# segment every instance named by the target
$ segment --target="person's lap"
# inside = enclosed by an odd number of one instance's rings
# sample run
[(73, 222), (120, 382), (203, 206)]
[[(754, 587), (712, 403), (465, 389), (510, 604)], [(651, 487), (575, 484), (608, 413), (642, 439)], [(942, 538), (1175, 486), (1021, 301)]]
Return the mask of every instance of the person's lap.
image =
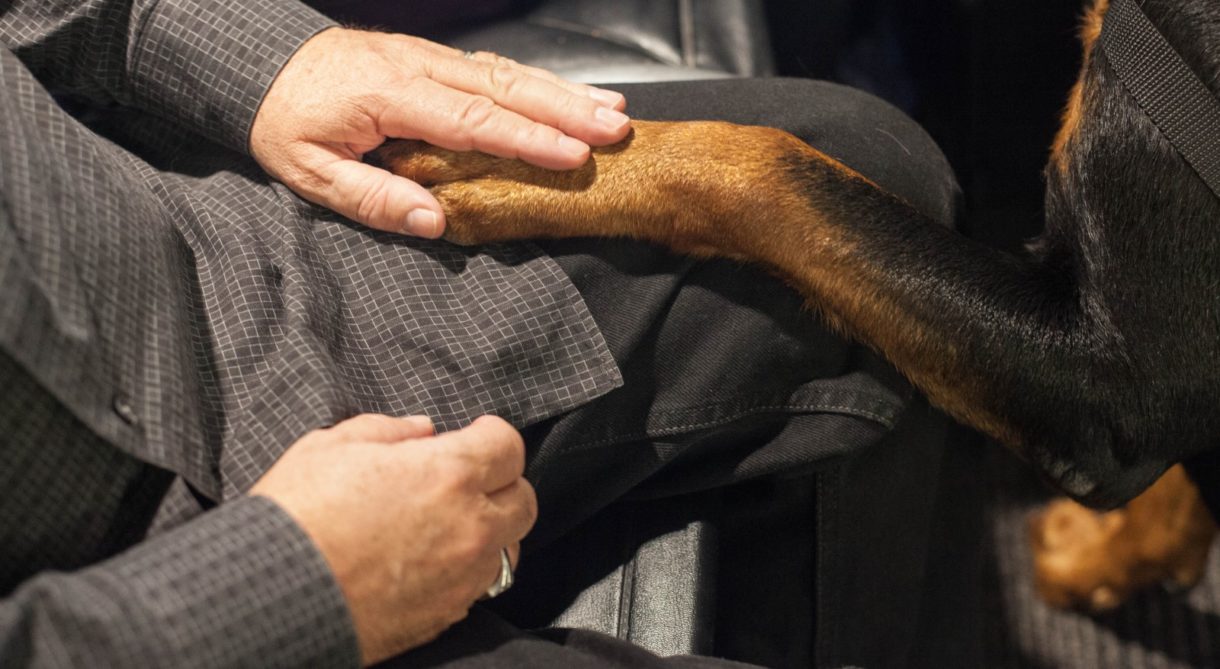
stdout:
[[(576, 284), (624, 374), (624, 386), (581, 408), (524, 430), (530, 455), (527, 473), (540, 493), (540, 521), (526, 541), (523, 560), (548, 559), (551, 542), (562, 543), (563, 534), (616, 499), (657, 497), (736, 483), (754, 477), (816, 466), (818, 461), (862, 447), (880, 437), (901, 408), (906, 385), (882, 365), (861, 364), (870, 355), (827, 330), (796, 293), (760, 268), (727, 261), (695, 261), (649, 245), (623, 240), (575, 239), (540, 243)], [(715, 82), (623, 86), (635, 118), (674, 120), (715, 119), (785, 128), (903, 197), (942, 224), (950, 225), (958, 191), (952, 175), (935, 145), (906, 116), (860, 93), (825, 83), (787, 80), (734, 80)], [(595, 636), (547, 633), (545, 641), (515, 629), (484, 609), (420, 652), (405, 655), (411, 666), (509, 666), (550, 662), (557, 643), (575, 644)], [(600, 653), (597, 666), (650, 666), (640, 655), (624, 661), (626, 643), (603, 638), (591, 648), (572, 648), (573, 658), (589, 662), (588, 652)], [(512, 608), (528, 607), (529, 593), (514, 592)], [(678, 662), (703, 662), (702, 658), (673, 658)], [(547, 564), (542, 573), (563, 567)]]
[[(802, 299), (760, 269), (723, 261), (695, 262), (647, 245), (622, 241), (566, 240), (543, 245), (580, 291), (623, 373), (625, 386), (576, 410), (523, 429), (529, 449), (528, 473), (538, 490), (542, 512), (536, 532), (527, 540), (527, 554), (556, 539), (603, 507), (624, 496), (660, 496), (720, 485), (803, 466), (862, 446), (880, 437), (901, 408), (904, 385), (888, 373), (861, 373), (859, 350), (826, 331), (802, 305)], [(636, 117), (664, 119), (714, 118), (785, 127), (946, 223), (951, 216), (955, 194), (951, 175), (931, 142), (895, 111), (845, 89), (808, 81), (735, 81), (623, 86)], [(410, 665), (456, 661), (474, 667), (545, 663), (644, 666), (640, 651), (591, 634), (526, 636), (486, 611), (480, 610), (423, 651), (398, 659)]]
[[(529, 468), (545, 506), (561, 510), (542, 516), (530, 542), (542, 544), (629, 489), (634, 496), (661, 495), (700, 489), (805, 466), (855, 446), (876, 434), (862, 427), (861, 416), (878, 416), (869, 427), (881, 428), (900, 408), (906, 385), (881, 365), (861, 374), (861, 360), (871, 355), (826, 329), (797, 293), (759, 267), (730, 261), (696, 261), (655, 246), (627, 240), (575, 239), (539, 242), (576, 284), (624, 375), (624, 386), (574, 411), (526, 429), (531, 455)], [(716, 119), (784, 128), (855, 168), (942, 223), (951, 224), (957, 196), (957, 184), (940, 151), (917, 125), (897, 110), (864, 93), (825, 82), (779, 79), (641, 84), (622, 87), (637, 118), (672, 120)], [(765, 234), (766, 221), (742, 221)], [(735, 434), (730, 445), (715, 438), (716, 433)], [(781, 437), (772, 436), (781, 424), (789, 428)], [(598, 494), (589, 495), (592, 479)]]

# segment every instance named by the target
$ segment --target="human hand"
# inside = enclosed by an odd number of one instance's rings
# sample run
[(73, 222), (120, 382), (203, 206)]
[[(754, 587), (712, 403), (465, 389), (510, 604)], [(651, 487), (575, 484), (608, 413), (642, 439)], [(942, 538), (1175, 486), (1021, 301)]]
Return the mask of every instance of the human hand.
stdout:
[(456, 151), (477, 150), (500, 157), (515, 158), (549, 169), (572, 169), (586, 163), (591, 147), (623, 140), (630, 127), (622, 94), (562, 80), (551, 73), (487, 53), (466, 57), (463, 52), (415, 37), (333, 28), (315, 35), (295, 53), (272, 84), (253, 122), (249, 149), (262, 168), (303, 197), (376, 229), (434, 238), (444, 232), (444, 214), (438, 202), (419, 184), (360, 161), (363, 155), (390, 138), (415, 139)]
[(524, 443), (515, 429), (500, 418), (484, 416), (463, 429), (436, 436), (427, 417), (395, 418), (372, 414), (358, 416), (326, 429), (310, 432), (290, 447), (249, 493), (273, 499), (303, 528), (324, 555), (348, 603), (366, 665), (426, 643), (466, 616), (471, 605), (496, 581), (500, 570), (500, 549), (506, 546), (515, 565), (521, 540), (532, 526), (537, 514), (535, 492), (523, 477)]

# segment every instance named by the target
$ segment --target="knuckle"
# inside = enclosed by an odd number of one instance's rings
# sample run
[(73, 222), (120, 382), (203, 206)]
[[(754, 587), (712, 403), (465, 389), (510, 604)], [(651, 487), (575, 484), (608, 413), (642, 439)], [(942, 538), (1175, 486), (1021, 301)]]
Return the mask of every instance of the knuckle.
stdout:
[(390, 203), (390, 183), (388, 179), (367, 179), (362, 183), (356, 185), (360, 192), (356, 205), (355, 213), (358, 220), (372, 225), (377, 221), (385, 218), (388, 212)]
[(465, 128), (477, 128), (487, 125), (493, 117), (497, 108), (496, 104), (491, 98), (481, 95), (472, 95), (460, 108), (458, 114), (458, 121)]
[(465, 459), (457, 457), (447, 457), (437, 464), (434, 474), (438, 483), (443, 489), (451, 492), (456, 491), (464, 491), (471, 488), (475, 479), (475, 473), (473, 468)]
[(394, 420), (385, 414), (372, 413), (362, 413), (354, 416), (346, 421), (359, 425), (377, 425), (388, 424)]
[(577, 95), (568, 91), (563, 91), (561, 104), (564, 111), (572, 117), (590, 118), (594, 116), (596, 104), (592, 99), (582, 96)]
[(493, 536), (491, 529), (485, 523), (475, 522), (470, 524), (460, 533), (456, 539), (454, 548), (457, 560), (464, 564), (475, 565), (483, 561), (490, 550)]
[(522, 66), (518, 64), (519, 67), (531, 76), (548, 81), (556, 83), (563, 81), (561, 78), (548, 70), (542, 68), (531, 66)]
[(342, 439), (342, 432), (335, 432), (335, 426), (313, 429), (305, 434), (292, 444), (292, 447), (301, 450), (311, 450), (324, 448), (336, 440)]
[(526, 450), (523, 438), (519, 432), (509, 424), (505, 423), (507, 430), (505, 437), (505, 449), (512, 458), (514, 463), (519, 465), (519, 469), (523, 469), (526, 454)]
[(413, 53), (426, 50), (426, 40), (416, 36), (398, 33), (390, 33), (385, 36), (399, 48), (407, 50)]
[(485, 556), (492, 548), (494, 533), (489, 525), (485, 523), (475, 523), (470, 532), (469, 540), (472, 550), (477, 557)]
[(540, 123), (529, 123), (519, 128), (517, 135), (517, 143), (519, 147), (530, 146), (551, 146), (555, 145), (561, 133), (555, 129)]
[(385, 417), (375, 414), (359, 414), (336, 423), (331, 429), (332, 431), (344, 434), (357, 434), (364, 433), (381, 425)]
[(490, 89), (496, 92), (499, 96), (511, 97), (517, 94), (525, 81), (525, 76), (511, 65), (501, 62), (497, 62), (489, 67), (487, 73)]
[(300, 166), (300, 157), (293, 157), (286, 165), (278, 166), (277, 176), (286, 184), (306, 193), (313, 194), (318, 197), (327, 192), (331, 184), (332, 180), (320, 170)]
[(328, 426), (319, 429), (318, 431), (333, 434), (342, 434), (350, 431), (354, 428), (360, 427), (363, 422), (366, 421), (371, 414), (358, 414), (347, 418), (343, 418)]
[(494, 416), (486, 416), (479, 419), (480, 427), (488, 432), (485, 447), (491, 457), (503, 457), (507, 459), (519, 470), (523, 470), (526, 451), (523, 437), (511, 424), (501, 418)]
[(532, 528), (537, 521), (539, 509), (536, 492), (533, 487), (526, 481), (522, 478), (523, 491), (523, 501), (525, 509), (525, 520), (528, 528)]

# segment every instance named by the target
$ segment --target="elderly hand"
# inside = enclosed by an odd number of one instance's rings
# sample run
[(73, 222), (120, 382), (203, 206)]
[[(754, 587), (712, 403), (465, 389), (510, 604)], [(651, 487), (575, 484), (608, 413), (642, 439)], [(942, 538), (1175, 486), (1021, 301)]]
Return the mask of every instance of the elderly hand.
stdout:
[(610, 144), (625, 138), (630, 126), (623, 95), (563, 80), (550, 73), (483, 52), (469, 57), (454, 49), (410, 36), (331, 28), (306, 41), (275, 79), (256, 116), (249, 139), (252, 155), (267, 172), (307, 199), (374, 228), (432, 238), (444, 233), (444, 213), (429, 191), (407, 179), (361, 162), (362, 156), (390, 138), (418, 139), (450, 150), (476, 150), (553, 169), (576, 169), (588, 159), (591, 146)]
[(467, 615), (470, 606), (497, 581), (501, 566), (500, 550), (506, 546), (515, 565), (520, 541), (533, 525), (537, 511), (534, 490), (523, 477), (524, 445), (518, 432), (500, 418), (482, 417), (463, 429), (436, 436), (428, 419), (363, 415), (311, 433), (298, 440), (252, 488), (251, 494), (272, 498), (306, 531), (327, 561), (347, 601), (366, 666), (427, 642)]

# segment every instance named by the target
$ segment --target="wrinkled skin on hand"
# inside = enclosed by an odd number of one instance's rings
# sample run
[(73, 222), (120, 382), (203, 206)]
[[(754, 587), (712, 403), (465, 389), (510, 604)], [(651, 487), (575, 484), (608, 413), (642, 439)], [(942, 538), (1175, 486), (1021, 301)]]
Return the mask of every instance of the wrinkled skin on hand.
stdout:
[(291, 446), (250, 492), (276, 501), (309, 535), (327, 561), (348, 604), (365, 664), (371, 664), (430, 641), (466, 615), (470, 607), (496, 581), (500, 571), (500, 549), (506, 546), (515, 565), (520, 543), (538, 515), (534, 490), (524, 478), (524, 443), (515, 429), (497, 417), (482, 417), (464, 429), (435, 436), (429, 419), (362, 415), (308, 434)]
[(620, 141), (631, 128), (622, 94), (566, 81), (542, 69), (524, 66), (490, 53), (470, 54), (411, 36), (332, 28), (309, 39), (288, 62), (270, 88), (256, 116), (250, 135), (250, 154), (270, 174), (306, 199), (374, 228), (432, 238), (442, 235), (446, 220), (440, 204), (419, 184), (362, 162), (362, 156), (390, 138), (416, 139), (456, 151), (479, 151), (557, 170), (577, 168), (588, 160), (590, 148)]

